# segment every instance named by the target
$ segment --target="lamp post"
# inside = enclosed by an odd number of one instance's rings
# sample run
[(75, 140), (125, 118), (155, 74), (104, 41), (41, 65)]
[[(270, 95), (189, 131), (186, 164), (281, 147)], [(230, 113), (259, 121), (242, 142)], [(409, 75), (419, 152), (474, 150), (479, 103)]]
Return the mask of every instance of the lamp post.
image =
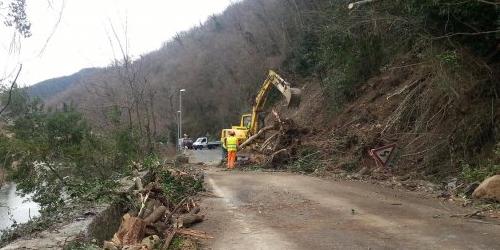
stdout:
[(177, 137), (176, 146), (177, 150), (180, 150), (181, 147), (180, 142), (181, 135), (180, 134), (180, 115), (181, 111), (177, 111), (176, 113), (177, 123)]
[[(180, 138), (184, 137), (183, 136), (182, 125), (182, 95), (185, 91), (186, 93), (186, 89), (180, 89), (179, 94), (179, 141), (180, 143)], [(181, 147), (181, 145), (178, 146)]]

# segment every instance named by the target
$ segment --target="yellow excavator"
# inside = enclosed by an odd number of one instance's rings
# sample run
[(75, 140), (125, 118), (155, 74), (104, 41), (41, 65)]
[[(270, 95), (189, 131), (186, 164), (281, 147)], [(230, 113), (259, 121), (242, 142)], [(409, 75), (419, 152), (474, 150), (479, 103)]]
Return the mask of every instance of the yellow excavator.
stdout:
[(224, 139), (228, 136), (228, 131), (234, 131), (238, 140), (240, 145), (253, 135), (257, 133), (261, 128), (263, 117), (259, 115), (262, 113), (269, 93), (272, 87), (276, 87), (286, 100), (286, 106), (291, 107), (297, 107), (300, 105), (301, 97), (301, 90), (297, 88), (292, 88), (290, 83), (286, 81), (274, 71), (270, 70), (268, 76), (261, 87), (256, 97), (255, 102), (252, 108), (252, 113), (242, 115), (239, 126), (234, 126), (230, 129), (223, 129), (221, 135), (221, 143), (224, 143)]

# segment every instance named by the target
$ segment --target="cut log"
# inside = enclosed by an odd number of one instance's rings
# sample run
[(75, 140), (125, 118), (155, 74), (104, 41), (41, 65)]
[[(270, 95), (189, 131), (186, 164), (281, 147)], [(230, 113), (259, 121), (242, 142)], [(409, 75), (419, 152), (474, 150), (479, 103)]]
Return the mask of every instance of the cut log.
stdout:
[(144, 219), (145, 218), (146, 218), (154, 212), (156, 208), (157, 208), (163, 205), (162, 204), (160, 201), (154, 199), (150, 199), (150, 200), (146, 202), (146, 205), (144, 209), (143, 208), (143, 213), (140, 218)]
[(160, 221), (157, 222), (152, 225), (157, 231), (163, 233), (161, 234), (165, 233), (165, 232), (169, 227), (169, 225), (167, 223)]
[(157, 208), (149, 215), (149, 216), (144, 219), (144, 222), (147, 224), (151, 224), (157, 221), (164, 216), (167, 209), (165, 206), (161, 206)]
[(201, 211), (200, 207), (197, 206), (193, 208), (190, 212), (190, 214), (197, 214)]
[(128, 214), (125, 214), (122, 219), (122, 222), (118, 230), (113, 237), (112, 242), (118, 245), (122, 246), (129, 245), (133, 245), (139, 243), (144, 237), (145, 230), (146, 224), (142, 219), (136, 217), (132, 217)]
[(187, 228), (195, 224), (203, 221), (205, 217), (204, 215), (192, 214), (185, 214), (187, 215), (183, 215), (178, 218), (177, 223), (178, 227), (180, 228), (182, 227)]
[(168, 250), (171, 243), (177, 232), (177, 230), (175, 229), (166, 233), (166, 238), (164, 243), (160, 249), (163, 250)]
[(244, 148), (250, 144), (264, 134), (265, 132), (276, 129), (276, 126), (274, 125), (270, 126), (268, 126), (261, 129), (258, 133), (254, 135), (249, 138), (238, 147), (239, 149), (243, 149)]
[(166, 220), (164, 221), (168, 222), (172, 217), (181, 207), (189, 198), (190, 197), (186, 197), (178, 204), (177, 205), (172, 212), (171, 212), (166, 216)]
[(140, 177), (136, 177), (135, 180), (135, 182), (137, 190), (141, 191), (142, 190), (144, 189), (141, 178)]
[(150, 226), (146, 226), (144, 235), (146, 236), (150, 236), (159, 234), (160, 232), (157, 231), (155, 227)]

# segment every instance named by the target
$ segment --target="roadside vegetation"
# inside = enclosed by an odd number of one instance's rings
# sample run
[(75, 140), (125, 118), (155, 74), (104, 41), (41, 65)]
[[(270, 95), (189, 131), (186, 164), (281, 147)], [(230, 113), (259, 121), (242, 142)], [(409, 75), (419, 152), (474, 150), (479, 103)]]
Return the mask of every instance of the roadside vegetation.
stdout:
[(22, 225), (19, 229), (6, 232), (2, 235), (2, 241), (15, 239), (20, 236), (20, 232), (27, 233), (40, 230), (68, 216), (72, 216), (71, 211), (89, 204), (109, 202), (116, 197), (113, 190), (117, 185), (117, 181), (137, 168), (137, 162), (141, 163), (141, 167), (150, 167), (157, 162), (156, 157), (150, 155), (148, 151), (140, 147), (134, 129), (118, 129), (105, 132), (97, 130), (89, 124), (83, 115), (71, 104), (64, 104), (61, 109), (46, 108), (40, 99), (27, 96), (24, 90), (14, 87), (11, 92), (5, 92), (1, 99), (5, 101), (10, 96), (11, 101), (2, 117), (2, 132), (0, 136), (0, 160), (9, 180), (17, 183), (18, 190), (26, 194), (33, 194), (32, 199), (41, 205), (41, 217), (26, 225)]

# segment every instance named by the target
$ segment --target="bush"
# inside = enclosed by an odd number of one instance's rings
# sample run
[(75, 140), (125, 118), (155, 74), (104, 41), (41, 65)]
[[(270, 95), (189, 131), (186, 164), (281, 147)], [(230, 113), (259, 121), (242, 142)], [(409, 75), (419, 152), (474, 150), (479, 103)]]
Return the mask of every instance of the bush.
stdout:
[(194, 195), (198, 192), (203, 190), (203, 179), (197, 179), (190, 175), (185, 175), (173, 176), (169, 171), (165, 171), (161, 173), (161, 183), (163, 187), (164, 192), (169, 200), (175, 203), (177, 203), (187, 196)]
[(484, 163), (477, 166), (472, 166), (466, 163), (462, 163), (462, 168), (461, 177), (465, 180), (469, 182), (473, 182), (477, 181), (481, 182), (487, 178), (496, 175), (500, 174), (500, 163), (498, 163), (500, 159), (500, 144), (497, 144), (494, 153), (494, 157), (488, 160)]
[(488, 164), (484, 166), (479, 166), (474, 167), (469, 165), (470, 164), (463, 164), (462, 166), (462, 170), (461, 177), (465, 180), (470, 183), (478, 181), (481, 182), (485, 180), (485, 179), (494, 175), (500, 174), (500, 165), (498, 164)]
[(319, 162), (320, 158), (320, 151), (317, 150), (313, 148), (306, 148), (308, 147), (301, 149), (297, 157), (292, 163), (288, 165), (288, 169), (292, 171), (303, 173), (311, 173), (315, 171), (317, 169), (319, 169), (323, 167), (321, 163)]

